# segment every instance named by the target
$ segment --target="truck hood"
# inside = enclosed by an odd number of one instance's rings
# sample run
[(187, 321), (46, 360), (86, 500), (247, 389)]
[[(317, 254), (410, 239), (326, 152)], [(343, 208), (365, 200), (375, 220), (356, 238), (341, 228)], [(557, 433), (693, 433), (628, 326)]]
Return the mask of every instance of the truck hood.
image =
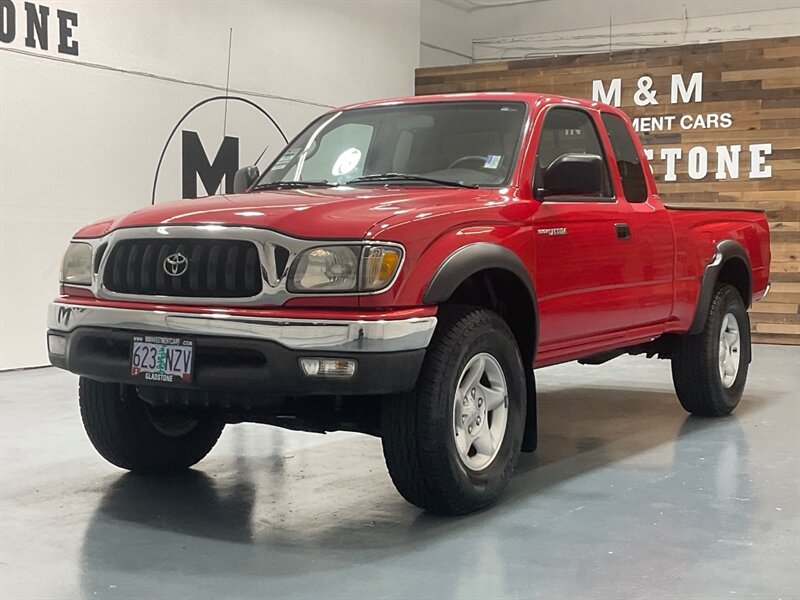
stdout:
[(423, 210), (426, 214), (448, 212), (476, 207), (497, 195), (497, 190), (436, 187), (378, 186), (353, 188), (347, 187), (315, 189), (268, 191), (176, 201), (140, 209), (121, 217), (97, 222), (80, 230), (75, 237), (98, 237), (116, 229), (132, 227), (168, 225), (221, 225), (269, 228), (291, 236), (307, 238), (322, 238), (363, 239), (368, 230), (384, 220), (394, 216), (393, 223), (412, 219)]

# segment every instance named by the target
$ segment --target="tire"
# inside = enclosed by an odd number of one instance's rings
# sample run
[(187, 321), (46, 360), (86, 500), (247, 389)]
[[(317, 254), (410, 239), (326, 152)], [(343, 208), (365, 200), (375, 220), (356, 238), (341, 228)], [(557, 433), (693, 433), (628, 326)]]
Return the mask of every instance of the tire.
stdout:
[(725, 284), (716, 288), (702, 332), (696, 335), (684, 335), (679, 338), (672, 355), (672, 372), (674, 386), (681, 404), (688, 413), (700, 416), (722, 416), (730, 414), (737, 406), (742, 396), (747, 376), (751, 354), (749, 320), (743, 299), (735, 287)]
[(223, 421), (207, 416), (198, 416), (173, 412), (157, 411), (143, 401), (132, 386), (100, 382), (81, 376), (79, 383), (80, 410), (85, 430), (92, 444), (102, 457), (118, 467), (141, 474), (165, 474), (183, 471), (200, 461), (214, 446), (224, 427)]
[[(448, 307), (440, 311), (439, 323), (427, 352), (415, 390), (411, 393), (384, 399), (381, 411), (381, 426), (384, 455), (391, 478), (401, 495), (410, 502), (433, 513), (452, 515), (467, 514), (492, 504), (506, 487), (519, 455), (524, 431), (526, 403), (525, 373), (518, 346), (507, 324), (494, 312), (482, 308)], [(480, 373), (484, 372), (476, 386), (464, 387)], [(465, 402), (463, 394), (456, 399), (458, 384), (469, 398)], [(474, 443), (466, 442), (474, 433)], [(487, 439), (487, 430), (494, 436)], [(478, 391), (471, 397), (471, 389)]]

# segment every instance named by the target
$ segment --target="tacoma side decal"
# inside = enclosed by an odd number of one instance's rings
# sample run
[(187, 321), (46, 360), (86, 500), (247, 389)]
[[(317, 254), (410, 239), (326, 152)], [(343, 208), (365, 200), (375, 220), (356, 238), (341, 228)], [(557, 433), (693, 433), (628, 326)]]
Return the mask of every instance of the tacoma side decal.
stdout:
[(566, 227), (561, 227), (557, 228), (541, 228), (536, 231), (541, 235), (558, 236), (562, 236), (567, 235), (568, 231)]

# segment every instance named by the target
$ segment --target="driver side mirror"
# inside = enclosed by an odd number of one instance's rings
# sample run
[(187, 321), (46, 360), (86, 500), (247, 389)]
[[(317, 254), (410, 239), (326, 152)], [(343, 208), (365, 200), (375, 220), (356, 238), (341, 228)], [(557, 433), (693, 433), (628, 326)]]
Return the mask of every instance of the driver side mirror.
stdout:
[(235, 193), (243, 193), (252, 186), (258, 178), (260, 174), (258, 166), (246, 166), (237, 170), (235, 174), (233, 188)]
[(555, 196), (596, 196), (601, 197), (606, 195), (605, 187), (605, 166), (603, 158), (599, 155), (589, 154), (568, 153), (558, 157), (544, 170), (542, 187), (536, 190), (538, 198), (542, 200)]

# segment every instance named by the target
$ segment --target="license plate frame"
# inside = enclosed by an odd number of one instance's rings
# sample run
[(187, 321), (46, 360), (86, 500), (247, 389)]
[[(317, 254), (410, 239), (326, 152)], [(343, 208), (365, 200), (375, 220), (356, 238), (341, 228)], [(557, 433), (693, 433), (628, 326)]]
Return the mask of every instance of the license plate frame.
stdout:
[(131, 339), (129, 363), (131, 376), (144, 382), (160, 384), (187, 384), (192, 382), (194, 378), (195, 346), (194, 340), (167, 334), (134, 334)]

